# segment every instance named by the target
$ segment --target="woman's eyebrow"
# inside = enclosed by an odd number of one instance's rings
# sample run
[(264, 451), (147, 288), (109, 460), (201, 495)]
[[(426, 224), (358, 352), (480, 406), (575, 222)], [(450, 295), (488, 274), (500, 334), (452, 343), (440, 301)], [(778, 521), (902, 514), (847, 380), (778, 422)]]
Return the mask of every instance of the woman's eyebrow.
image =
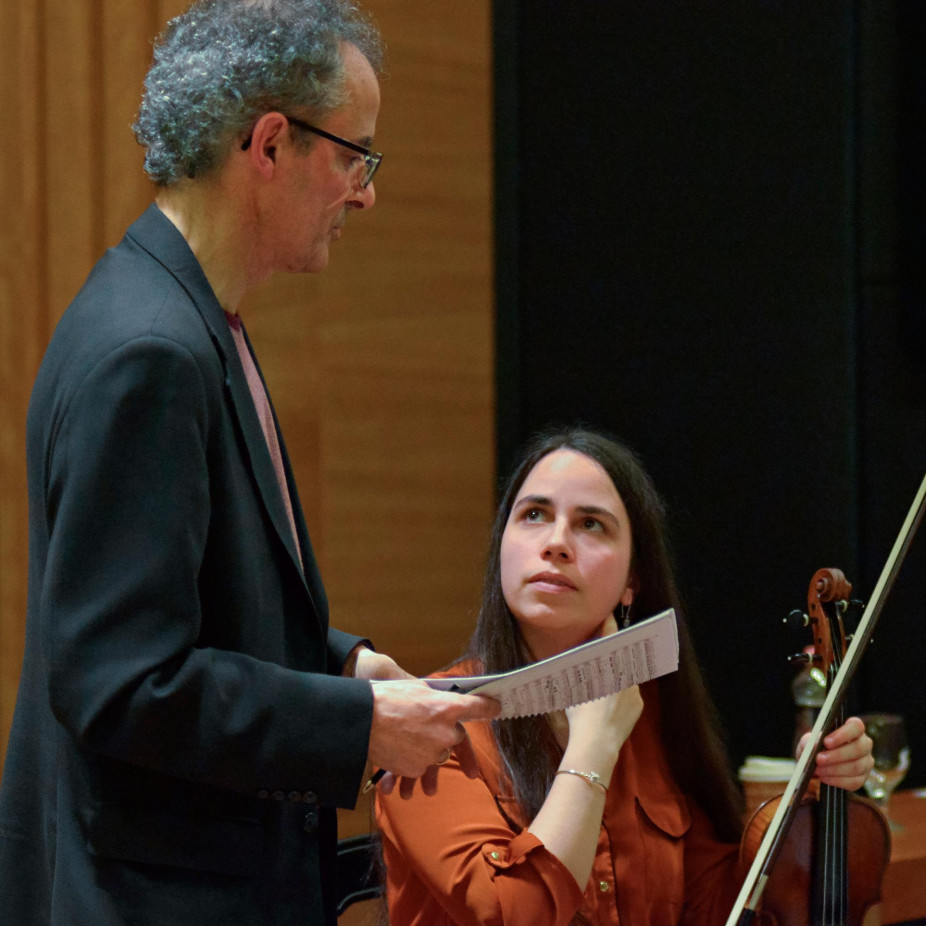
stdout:
[(548, 497), (539, 495), (530, 495), (521, 497), (517, 500), (514, 507), (518, 508), (524, 505), (536, 505), (542, 507), (548, 507), (552, 506), (552, 499)]
[[(608, 509), (597, 505), (585, 505), (574, 508), (576, 512), (583, 515), (592, 515), (602, 517), (612, 522), (615, 526), (620, 527), (620, 522), (616, 515)], [(550, 497), (541, 495), (529, 495), (518, 499), (514, 506), (515, 510), (526, 506), (553, 507), (553, 502)]]

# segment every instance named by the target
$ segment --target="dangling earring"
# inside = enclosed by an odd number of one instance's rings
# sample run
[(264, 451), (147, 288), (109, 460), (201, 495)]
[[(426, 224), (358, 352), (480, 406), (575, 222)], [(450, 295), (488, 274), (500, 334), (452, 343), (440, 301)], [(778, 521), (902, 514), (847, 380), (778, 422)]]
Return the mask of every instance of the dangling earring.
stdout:
[(630, 615), (631, 605), (621, 603), (621, 628), (627, 628), (630, 624)]

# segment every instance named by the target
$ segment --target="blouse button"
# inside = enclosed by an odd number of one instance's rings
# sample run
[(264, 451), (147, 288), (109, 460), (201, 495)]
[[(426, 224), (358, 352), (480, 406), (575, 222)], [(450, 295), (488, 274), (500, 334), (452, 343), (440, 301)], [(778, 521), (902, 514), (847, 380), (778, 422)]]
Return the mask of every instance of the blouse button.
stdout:
[(493, 851), (490, 853), (490, 857), (495, 861), (499, 860), (500, 856), (498, 852), (497, 851)]
[(606, 893), (609, 889), (609, 884), (605, 881), (599, 881), (599, 892)]

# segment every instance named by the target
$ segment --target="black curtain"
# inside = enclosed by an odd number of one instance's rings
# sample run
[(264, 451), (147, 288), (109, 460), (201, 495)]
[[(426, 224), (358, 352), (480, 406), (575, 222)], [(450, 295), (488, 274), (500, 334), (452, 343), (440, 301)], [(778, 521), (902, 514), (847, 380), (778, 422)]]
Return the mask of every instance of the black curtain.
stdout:
[[(916, 3), (777, 0), (620, 3), (495, 0), (498, 445), (502, 472), (527, 437), (548, 425), (581, 422), (612, 431), (638, 450), (669, 503), (679, 572), (699, 656), (728, 733), (735, 764), (748, 754), (788, 754), (794, 722), (787, 657), (811, 641), (781, 623), (790, 610), (805, 607), (809, 578), (820, 567), (841, 567), (863, 600), (871, 592), (926, 468), (926, 376), (924, 372), (922, 139), (923, 15)], [(926, 530), (912, 548), (850, 698), (853, 710), (898, 710), (907, 714), (914, 751), (908, 785), (926, 781), (926, 709), (918, 666), (926, 614)]]

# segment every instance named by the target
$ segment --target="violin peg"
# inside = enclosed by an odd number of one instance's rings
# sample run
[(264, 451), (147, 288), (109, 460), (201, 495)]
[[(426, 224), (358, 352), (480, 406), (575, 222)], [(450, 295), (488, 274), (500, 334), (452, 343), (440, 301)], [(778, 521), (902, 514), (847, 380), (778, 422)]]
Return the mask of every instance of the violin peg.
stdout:
[(809, 619), (808, 615), (799, 609), (794, 609), (783, 619), (783, 623), (793, 629), (802, 629), (809, 626)]

